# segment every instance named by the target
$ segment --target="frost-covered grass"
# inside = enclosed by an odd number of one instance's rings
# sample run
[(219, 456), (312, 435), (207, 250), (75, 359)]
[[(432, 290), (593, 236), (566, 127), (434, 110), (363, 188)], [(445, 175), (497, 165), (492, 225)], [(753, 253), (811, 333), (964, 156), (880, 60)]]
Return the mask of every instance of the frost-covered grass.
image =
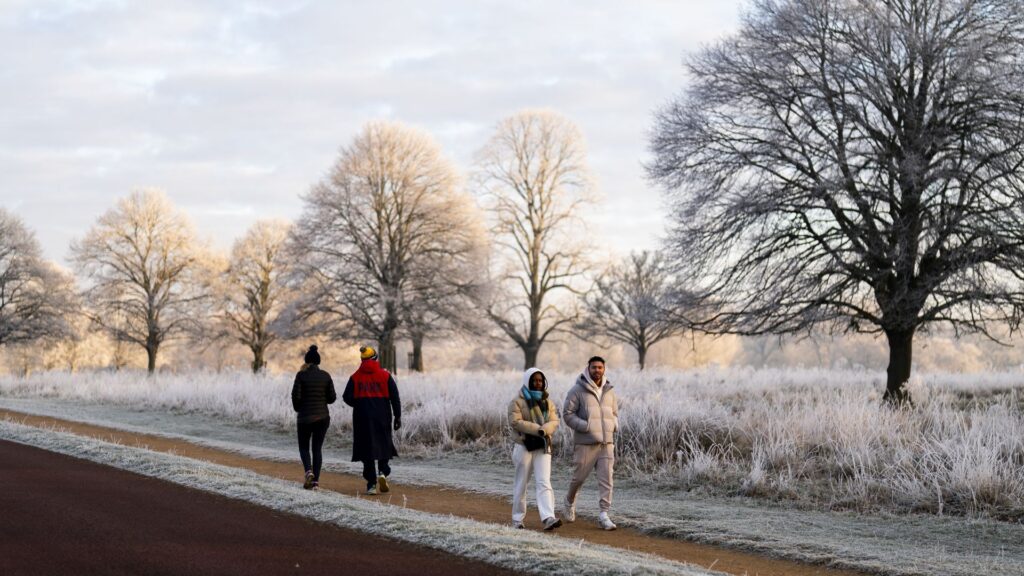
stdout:
[[(1024, 575), (1024, 525), (988, 519), (934, 514), (877, 515), (843, 511), (805, 510), (748, 497), (723, 497), (651, 486), (644, 477), (616, 481), (613, 514), (618, 525), (660, 535), (747, 550), (797, 561), (899, 576), (989, 576)], [(132, 409), (111, 404), (86, 403), (73, 399), (0, 397), (0, 408), (91, 424), (124, 431), (149, 433), (256, 458), (293, 463), (297, 481), (302, 476), (294, 442), (294, 430), (272, 430), (197, 412), (166, 412), (159, 409)], [(508, 454), (489, 459), (477, 451), (440, 451), (427, 458), (400, 458), (392, 463), (396, 481), (407, 484), (439, 486), (508, 499), (512, 487), (511, 464)], [(350, 462), (350, 445), (346, 445), (347, 436), (331, 430), (324, 452), (325, 471), (359, 475), (361, 465)], [(597, 517), (597, 485), (592, 479), (583, 488), (576, 513), (591, 518)], [(571, 474), (569, 464), (562, 462), (553, 467), (552, 479), (557, 499), (566, 491)]]
[[(1024, 373), (925, 375), (911, 382), (915, 408), (895, 411), (879, 406), (882, 375), (859, 371), (714, 369), (694, 371), (611, 372), (621, 402), (618, 472), (636, 478), (651, 478), (663, 489), (679, 489), (714, 495), (739, 495), (789, 502), (808, 508), (988, 516), (1013, 521), (1024, 519)], [(164, 375), (48, 373), (24, 379), (0, 378), (0, 395), (47, 396), (145, 408), (192, 410), (277, 429), (288, 429), (294, 421), (289, 399), (291, 377), (257, 377), (241, 373)], [(521, 383), (518, 373), (449, 372), (399, 376), (405, 413), (400, 433), (403, 451), (424, 454), (450, 449), (471, 450), (503, 458), (509, 449), (504, 410)], [(559, 404), (575, 375), (550, 373), (553, 399)], [(572, 444), (568, 431), (562, 428), (560, 456), (566, 460)], [(334, 419), (343, 430), (347, 418)]]
[(286, 482), (250, 472), (168, 454), (115, 444), (56, 431), (29, 427), (0, 420), (0, 439), (10, 440), (233, 498), (250, 502), (272, 509), (347, 528), (421, 545), (526, 573), (575, 576), (580, 573), (600, 575), (629, 574), (708, 576), (719, 573), (649, 555), (561, 538), (552, 538), (535, 531), (524, 531), (455, 517), (427, 513), (325, 491), (313, 492), (302, 490), (293, 482)]

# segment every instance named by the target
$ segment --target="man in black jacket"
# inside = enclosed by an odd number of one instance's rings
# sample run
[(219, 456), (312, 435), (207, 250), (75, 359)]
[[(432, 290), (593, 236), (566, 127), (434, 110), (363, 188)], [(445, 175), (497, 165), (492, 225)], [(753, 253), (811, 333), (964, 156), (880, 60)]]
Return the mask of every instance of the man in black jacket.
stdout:
[[(318, 490), (322, 462), (322, 448), (330, 421), (330, 415), (327, 405), (336, 402), (336, 393), (330, 373), (319, 369), (320, 357), (316, 345), (312, 345), (306, 353), (304, 359), (306, 365), (296, 375), (292, 390), (292, 405), (297, 414), (297, 428), (300, 454), (305, 472), (304, 488)], [(310, 457), (310, 446), (312, 442), (312, 463)]]

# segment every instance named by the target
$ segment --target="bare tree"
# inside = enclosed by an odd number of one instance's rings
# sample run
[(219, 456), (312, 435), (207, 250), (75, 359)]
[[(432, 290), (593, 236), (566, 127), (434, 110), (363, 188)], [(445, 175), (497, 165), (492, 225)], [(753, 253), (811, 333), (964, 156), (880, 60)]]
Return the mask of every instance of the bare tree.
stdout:
[(131, 362), (134, 344), (125, 335), (130, 333), (129, 315), (123, 309), (114, 309), (103, 318), (102, 325), (96, 321), (97, 316), (95, 312), (87, 310), (86, 314), (90, 321), (90, 328), (94, 328), (107, 337), (110, 347), (108, 368), (112, 368), (116, 372), (128, 366)]
[[(395, 370), (395, 345), (408, 305), (422, 284), (417, 282), (431, 266), (445, 268), (445, 261), (461, 257), (467, 231), (464, 215), (473, 200), (459, 190), (457, 173), (435, 142), (424, 133), (394, 122), (371, 122), (343, 149), (329, 176), (314, 187), (305, 198), (306, 210), (295, 229), (292, 245), (302, 264), (300, 275), (314, 290), (303, 295), (305, 316), (315, 320), (313, 330), (343, 338), (372, 338), (378, 342), (382, 366)], [(432, 276), (440, 282), (445, 277)]]
[(988, 335), (991, 322), (1018, 328), (1024, 305), (1021, 277), (1024, 272), (1024, 172), (1024, 4), (1015, 0), (789, 0), (757, 2), (738, 34), (704, 50), (690, 64), (692, 87), (658, 115), (651, 146), (655, 155), (649, 174), (667, 188), (674, 206), (673, 257), (688, 273), (680, 279), (698, 289), (709, 306), (698, 325), (707, 331), (749, 334), (804, 332), (819, 324), (840, 331), (882, 332), (890, 345), (886, 400), (904, 402), (915, 331), (936, 322)]
[(582, 297), (584, 316), (579, 328), (582, 337), (587, 339), (602, 335), (630, 346), (637, 351), (640, 369), (644, 370), (647, 353), (653, 345), (680, 332), (681, 326), (672, 310), (672, 286), (671, 275), (661, 254), (644, 251), (637, 253), (632, 253), (626, 261), (611, 267), (596, 281), (594, 287)]
[(53, 339), (46, 357), (45, 367), (47, 370), (64, 369), (71, 373), (77, 372), (83, 365), (92, 360), (99, 350), (96, 344), (97, 338), (89, 338), (88, 329), (90, 321), (86, 315), (80, 311), (67, 319), (71, 331), (61, 338)]
[(586, 269), (579, 244), (573, 237), (579, 223), (578, 212), (587, 200), (591, 188), (583, 138), (577, 127), (566, 118), (548, 111), (524, 111), (502, 120), (491, 138), (478, 155), (477, 174), (482, 190), (490, 202), (489, 208), (495, 223), (496, 242), (504, 268), (498, 272), (499, 287), (487, 307), (488, 317), (523, 350), (526, 368), (535, 366), (541, 345), (553, 335), (570, 330), (577, 317), (569, 305), (557, 301), (560, 294), (572, 296), (574, 282)]
[(73, 332), (71, 318), (77, 311), (78, 303), (75, 297), (73, 278), (42, 258), (41, 249), (35, 237), (19, 218), (0, 208), (0, 345), (28, 343), (43, 339), (58, 339), (69, 337)]
[(83, 239), (72, 243), (71, 256), (77, 270), (89, 283), (85, 296), (90, 305), (93, 321), (104, 329), (116, 341), (127, 341), (142, 347), (147, 351), (149, 373), (155, 370), (160, 346), (170, 339), (182, 336), (198, 326), (203, 315), (197, 312), (198, 307), (209, 303), (211, 275), (206, 254), (196, 239), (192, 226), (184, 214), (175, 209), (162, 192), (148, 190), (133, 193), (99, 218)]
[(447, 215), (454, 221), (452, 233), (437, 240), (446, 242), (445, 250), (450, 256), (418, 262), (411, 270), (408, 295), (403, 310), (403, 331), (412, 342), (412, 356), (409, 368), (414, 371), (424, 372), (423, 345), (427, 338), (461, 334), (482, 335), (487, 331), (480, 320), (478, 310), (485, 293), (487, 257), (485, 234), (476, 206), (468, 201), (460, 212)]
[(234, 243), (221, 296), (223, 318), (232, 336), (250, 350), (253, 355), (252, 369), (255, 374), (266, 366), (266, 350), (280, 336), (275, 328), (283, 307), (286, 290), (284, 279), (288, 273), (290, 259), (286, 257), (284, 250), (290, 228), (289, 223), (281, 221), (261, 220), (252, 225), (243, 237)]

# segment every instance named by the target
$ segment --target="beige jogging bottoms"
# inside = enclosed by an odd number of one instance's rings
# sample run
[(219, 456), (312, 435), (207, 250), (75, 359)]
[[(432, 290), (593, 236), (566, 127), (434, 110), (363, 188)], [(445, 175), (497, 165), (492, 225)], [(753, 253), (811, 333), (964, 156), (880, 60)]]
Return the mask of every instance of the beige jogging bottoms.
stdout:
[(600, 496), (599, 503), (600, 511), (605, 512), (611, 510), (613, 487), (614, 455), (614, 444), (578, 444), (574, 446), (573, 461), (575, 466), (575, 470), (566, 495), (566, 503), (570, 505), (574, 504), (579, 490), (591, 472), (596, 468)]

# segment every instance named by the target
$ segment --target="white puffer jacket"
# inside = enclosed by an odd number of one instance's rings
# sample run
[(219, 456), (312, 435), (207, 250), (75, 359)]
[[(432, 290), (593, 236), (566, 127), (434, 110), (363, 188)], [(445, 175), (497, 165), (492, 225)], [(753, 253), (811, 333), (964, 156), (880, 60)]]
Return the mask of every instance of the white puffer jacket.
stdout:
[(577, 379), (575, 384), (568, 393), (564, 403), (562, 416), (567, 426), (574, 430), (574, 443), (587, 445), (594, 444), (614, 444), (614, 435), (618, 426), (618, 414), (617, 399), (611, 383), (605, 378), (601, 389), (583, 372)]

